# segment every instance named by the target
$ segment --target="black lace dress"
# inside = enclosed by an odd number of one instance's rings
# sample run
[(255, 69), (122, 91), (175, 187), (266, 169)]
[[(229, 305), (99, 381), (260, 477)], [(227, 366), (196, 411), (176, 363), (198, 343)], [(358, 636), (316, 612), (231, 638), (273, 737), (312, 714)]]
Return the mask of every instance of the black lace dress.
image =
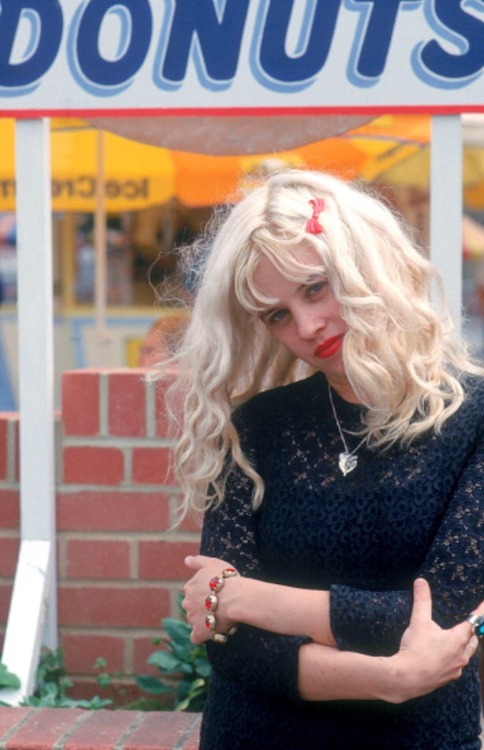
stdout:
[[(443, 628), (455, 625), (483, 598), (484, 381), (468, 379), (466, 402), (445, 425), (441, 436), (427, 435), (404, 451), (396, 447), (383, 454), (360, 448), (356, 470), (344, 477), (336, 464), (342, 445), (330, 407), (326, 379), (319, 373), (304, 381), (260, 394), (241, 408), (235, 418), (245, 449), (266, 483), (265, 499), (258, 513), (251, 510), (251, 482), (238, 470), (230, 476), (225, 504), (205, 516), (201, 552), (219, 557), (235, 565), (242, 574), (294, 586), (330, 590), (331, 627), (340, 649), (383, 655), (394, 654), (409, 620), (412, 582), (418, 575), (427, 578), (433, 591), (433, 617)], [(480, 694), (476, 656), (465, 670), (462, 677), (427, 696), (398, 705), (375, 701), (304, 702), (297, 693), (298, 647), (308, 639), (273, 634), (243, 625), (225, 646), (207, 644), (214, 673), (202, 725), (201, 750), (345, 750), (353, 747), (380, 750), (477, 750), (479, 743)], [(344, 430), (357, 430), (360, 424), (361, 407), (344, 401), (334, 394), (335, 406)], [(346, 441), (354, 448), (359, 439), (349, 434)]]

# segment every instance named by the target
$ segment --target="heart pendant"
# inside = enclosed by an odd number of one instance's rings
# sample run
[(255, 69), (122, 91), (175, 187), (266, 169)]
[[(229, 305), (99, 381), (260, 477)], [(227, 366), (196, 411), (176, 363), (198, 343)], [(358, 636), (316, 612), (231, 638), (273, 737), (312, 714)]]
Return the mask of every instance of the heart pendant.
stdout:
[(349, 452), (344, 452), (339, 454), (339, 462), (338, 460), (339, 467), (344, 476), (345, 476), (356, 468), (358, 461), (357, 457), (348, 453)]

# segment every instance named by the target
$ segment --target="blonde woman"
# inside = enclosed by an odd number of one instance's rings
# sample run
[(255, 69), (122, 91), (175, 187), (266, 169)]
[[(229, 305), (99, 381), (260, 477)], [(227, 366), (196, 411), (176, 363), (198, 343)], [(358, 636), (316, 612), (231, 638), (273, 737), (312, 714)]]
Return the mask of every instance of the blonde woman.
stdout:
[(353, 185), (316, 172), (289, 170), (269, 176), (242, 199), (209, 235), (209, 250), (187, 331), (176, 355), (181, 374), (173, 395), (183, 394), (183, 418), (176, 454), (177, 472), (185, 494), (185, 507), (204, 512), (201, 554), (186, 560), (192, 576), (185, 586), (184, 604), (196, 644), (206, 640), (214, 672), (202, 724), (201, 750), (299, 750), (361, 748), (428, 750), (478, 750), (480, 701), (476, 651), (484, 623), (482, 545), (484, 454), (484, 371), (470, 362), (445, 316), (428, 301), (438, 289), (437, 274), (387, 207)]

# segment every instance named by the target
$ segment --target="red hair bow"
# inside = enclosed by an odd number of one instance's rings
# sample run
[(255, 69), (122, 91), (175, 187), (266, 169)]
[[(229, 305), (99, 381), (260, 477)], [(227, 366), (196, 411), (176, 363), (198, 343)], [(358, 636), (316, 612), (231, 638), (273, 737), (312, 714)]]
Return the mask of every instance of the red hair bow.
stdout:
[(324, 230), (323, 226), (319, 223), (319, 217), (320, 213), (324, 210), (325, 206), (324, 198), (319, 198), (309, 200), (309, 204), (311, 205), (313, 209), (311, 218), (308, 221), (306, 225), (306, 232), (313, 234), (317, 234), (323, 232)]

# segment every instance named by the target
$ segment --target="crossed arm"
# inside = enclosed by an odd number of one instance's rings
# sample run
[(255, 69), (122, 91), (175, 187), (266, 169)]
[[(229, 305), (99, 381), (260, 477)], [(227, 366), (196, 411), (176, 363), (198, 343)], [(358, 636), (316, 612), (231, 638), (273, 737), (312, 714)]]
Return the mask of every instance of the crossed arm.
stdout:
[[(217, 630), (226, 630), (233, 622), (243, 624), (225, 647), (209, 643), (211, 660), (218, 671), (250, 684), (307, 700), (372, 699), (399, 702), (425, 694), (458, 677), (475, 652), (477, 641), (468, 622), (455, 623), (471, 610), (484, 615), (484, 605), (476, 606), (482, 581), (482, 561), (476, 547), (479, 536), (479, 502), (473, 507), (465, 487), (455, 493), (447, 518), (443, 521), (418, 575), (431, 583), (434, 597), (434, 616), (444, 628), (432, 620), (432, 602), (426, 582), (416, 582), (412, 606), (412, 592), (363, 592), (336, 586), (329, 591), (316, 591), (271, 584), (261, 580), (257, 554), (256, 531), (250, 505), (250, 490), (240, 478), (228, 503), (206, 516), (202, 541), (202, 555), (186, 559), (193, 577), (186, 583), (184, 606), (193, 631), (192, 640), (199, 643), (211, 637), (204, 624), (206, 611), (204, 605), (209, 579), (228, 565), (235, 565), (241, 577), (228, 579), (219, 599)], [(346, 630), (370, 633), (374, 641), (373, 653), (379, 653), (378, 648), (386, 639), (393, 645), (390, 651), (382, 646), (380, 654), (396, 652), (391, 656), (367, 656), (359, 646), (356, 635), (352, 643), (341, 634), (341, 622), (336, 622), (337, 631), (333, 632), (335, 606), (341, 611), (349, 610), (347, 603), (369, 601), (372, 607), (349, 606), (359, 619), (356, 628)], [(448, 552), (451, 543), (463, 550), (466, 561), (463, 571), (456, 570)], [(377, 609), (388, 614), (388, 618), (372, 616)], [(482, 476), (477, 465), (473, 481)]]
[[(220, 630), (226, 630), (237, 622), (286, 636), (307, 636), (308, 641), (300, 645), (298, 660), (298, 692), (304, 700), (378, 699), (393, 703), (398, 703), (430, 692), (451, 680), (458, 678), (476, 650), (477, 640), (469, 623), (465, 621), (446, 631), (432, 621), (432, 605), (430, 589), (425, 579), (417, 579), (414, 585), (412, 613), (409, 626), (404, 632), (398, 653), (390, 657), (379, 657), (339, 650), (329, 625), (329, 593), (325, 591), (313, 591), (271, 584), (251, 578), (236, 577), (226, 580), (217, 613), (217, 623)], [(228, 564), (220, 559), (200, 556), (186, 558), (186, 564), (194, 574), (185, 587), (184, 607), (193, 630), (191, 639), (198, 644), (211, 637), (204, 624), (204, 614), (200, 605), (207, 591), (209, 578), (218, 574)], [(484, 614), (484, 605), (475, 610)]]

